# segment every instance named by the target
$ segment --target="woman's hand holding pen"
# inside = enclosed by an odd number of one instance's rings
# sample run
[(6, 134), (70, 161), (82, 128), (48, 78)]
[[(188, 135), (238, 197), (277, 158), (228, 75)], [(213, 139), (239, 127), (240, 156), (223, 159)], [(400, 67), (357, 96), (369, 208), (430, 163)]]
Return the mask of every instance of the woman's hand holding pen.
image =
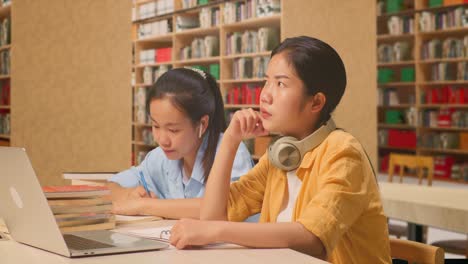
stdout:
[(261, 116), (259, 112), (250, 108), (248, 109), (239, 110), (235, 112), (227, 129), (225, 134), (229, 134), (230, 138), (239, 142), (245, 139), (251, 138), (259, 136), (268, 135), (268, 131), (265, 130), (263, 126)]
[(152, 192), (151, 191), (149, 196), (148, 193), (143, 186), (140, 185), (134, 188), (129, 188), (128, 191), (127, 195), (127, 199), (131, 199), (148, 198), (157, 198), (157, 196)]
[(150, 192), (150, 197), (142, 185), (137, 187), (128, 189), (127, 199), (121, 199), (113, 201), (113, 206), (112, 211), (114, 214), (131, 215), (144, 215), (145, 202), (146, 202), (143, 198), (159, 198), (152, 192)]

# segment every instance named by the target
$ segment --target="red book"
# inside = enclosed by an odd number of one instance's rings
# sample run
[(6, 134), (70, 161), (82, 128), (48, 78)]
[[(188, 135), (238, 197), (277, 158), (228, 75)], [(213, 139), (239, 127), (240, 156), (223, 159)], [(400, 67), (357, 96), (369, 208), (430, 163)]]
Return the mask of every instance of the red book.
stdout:
[(388, 145), (394, 147), (411, 148), (415, 148), (417, 140), (416, 139), (416, 133), (413, 131), (402, 131), (394, 129), (389, 129), (388, 132)]
[(240, 100), (239, 101), (240, 97), (240, 89), (239, 87), (235, 87), (233, 90), (233, 104), (239, 104)]
[(451, 174), (451, 170), (453, 165), (455, 162), (454, 158), (449, 156), (436, 156), (438, 157), (434, 157), (434, 173), (435, 177), (445, 178), (449, 178)]
[(260, 99), (261, 91), (262, 87), (255, 87), (255, 104), (258, 104), (256, 105), (260, 104)]

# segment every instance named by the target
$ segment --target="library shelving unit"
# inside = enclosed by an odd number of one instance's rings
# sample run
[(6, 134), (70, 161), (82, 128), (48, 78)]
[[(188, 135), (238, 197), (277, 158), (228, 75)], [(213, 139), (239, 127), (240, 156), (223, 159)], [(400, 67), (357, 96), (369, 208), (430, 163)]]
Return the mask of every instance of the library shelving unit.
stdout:
[[(269, 32), (263, 29), (262, 33), (275, 37), (280, 41), (281, 33), (280, 23), (281, 17), (280, 6), (270, 6), (269, 10), (275, 9), (269, 13), (264, 10), (257, 12), (261, 6), (257, 6), (258, 0), (213, 1), (203, 0), (134, 0), (132, 13), (133, 24), (132, 35), (133, 43), (134, 65), (132, 74), (133, 106), (132, 127), (132, 164), (138, 164), (150, 150), (157, 146), (151, 135), (151, 127), (144, 111), (145, 92), (158, 77), (168, 69), (188, 66), (201, 69), (211, 73), (217, 80), (225, 101), (225, 110), (228, 123), (233, 111), (244, 108), (258, 108), (259, 92), (263, 84), (263, 74), (258, 65), (266, 66), (270, 55), (272, 45), (270, 42), (261, 44), (255, 43), (256, 47), (245, 45), (240, 36), (246, 31), (259, 33), (261, 28), (274, 29)], [(240, 73), (239, 64), (248, 65), (253, 70), (247, 74)], [(210, 48), (205, 48), (203, 52), (199, 52), (200, 45), (208, 42)], [(246, 142), (253, 154), (254, 147), (252, 142)], [(258, 155), (251, 155), (254, 159), (258, 159)], [(156, 55), (152, 53), (151, 49), (156, 51)], [(249, 95), (241, 97), (244, 92)], [(239, 38), (233, 40), (233, 35)], [(154, 9), (163, 11), (158, 12)]]
[(11, 107), (10, 100), (10, 61), (11, 39), (11, 0), (2, 0), (0, 3), (0, 146), (10, 146), (10, 120), (11, 116), (10, 111)]
[(434, 157), (435, 165), (435, 178), (460, 183), (468, 183), (468, 22), (466, 18), (468, 11), (468, 5), (462, 0), (379, 0), (377, 17), (378, 77), (378, 140), (379, 170), (386, 173), (388, 166), (388, 157), (390, 153), (401, 153)]

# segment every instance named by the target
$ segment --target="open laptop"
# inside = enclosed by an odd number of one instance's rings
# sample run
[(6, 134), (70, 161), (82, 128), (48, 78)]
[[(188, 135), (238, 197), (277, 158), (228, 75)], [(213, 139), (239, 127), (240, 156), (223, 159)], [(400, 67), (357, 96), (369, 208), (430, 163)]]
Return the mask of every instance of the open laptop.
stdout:
[(168, 247), (168, 245), (162, 242), (126, 235), (105, 230), (74, 232), (65, 234), (61, 233), (27, 155), (25, 149), (10, 147), (0, 147), (0, 216), (4, 219), (12, 238), (21, 243), (45, 250), (68, 257), (78, 257), (118, 253), (155, 250)]

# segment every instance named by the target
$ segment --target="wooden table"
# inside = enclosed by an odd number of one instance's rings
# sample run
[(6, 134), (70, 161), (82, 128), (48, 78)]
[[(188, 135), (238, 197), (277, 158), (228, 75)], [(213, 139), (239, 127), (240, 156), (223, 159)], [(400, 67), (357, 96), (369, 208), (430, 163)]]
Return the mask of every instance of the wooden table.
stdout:
[[(461, 233), (468, 234), (468, 188), (461, 189), (444, 187), (433, 187), (410, 184), (391, 183), (379, 182), (380, 189), (385, 213), (388, 217), (405, 221), (415, 224), (435, 227)], [(411, 226), (416, 229), (411, 231), (411, 235), (407, 238), (417, 241), (422, 241), (422, 232), (418, 226)]]
[[(5, 264), (25, 264), (36, 263), (59, 264), (66, 263), (89, 264), (144, 264), (148, 263), (155, 264), (185, 264), (198, 263), (209, 264), (213, 263), (234, 264), (242, 264), (265, 263), (273, 264), (292, 263), (304, 263), (319, 264), (328, 263), (323, 261), (295, 251), (290, 249), (250, 249), (242, 247), (225, 247), (219, 246), (215, 248), (187, 250), (167, 249), (156, 251), (113, 255), (89, 257), (83, 258), (71, 259), (9, 240), (10, 241), (0, 241), (0, 263)], [(147, 224), (136, 224), (142, 226), (163, 226), (171, 223), (163, 220)], [(130, 228), (134, 229), (136, 225), (132, 226), (118, 227), (121, 228)]]

